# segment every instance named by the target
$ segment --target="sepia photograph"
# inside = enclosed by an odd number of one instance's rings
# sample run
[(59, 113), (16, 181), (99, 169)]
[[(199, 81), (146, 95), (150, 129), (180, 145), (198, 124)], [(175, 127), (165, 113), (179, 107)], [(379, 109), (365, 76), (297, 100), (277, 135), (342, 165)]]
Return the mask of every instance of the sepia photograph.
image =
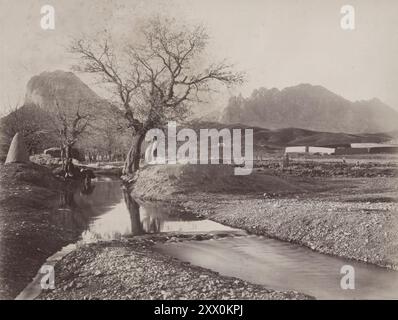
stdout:
[(265, 306), (268, 300), (398, 300), (398, 2), (394, 0), (61, 0), (0, 0), (0, 225), (0, 300), (114, 300), (153, 301), (144, 313), (150, 316), (182, 318), (206, 317), (251, 318), (250, 300)]

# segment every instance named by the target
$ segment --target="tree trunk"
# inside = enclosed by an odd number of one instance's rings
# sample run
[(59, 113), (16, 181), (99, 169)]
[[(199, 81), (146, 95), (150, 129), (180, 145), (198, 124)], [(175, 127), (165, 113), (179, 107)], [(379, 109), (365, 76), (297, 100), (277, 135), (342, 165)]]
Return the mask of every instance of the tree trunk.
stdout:
[(65, 159), (65, 154), (64, 150), (65, 150), (63, 145), (62, 144), (60, 148), (61, 158), (62, 166), (62, 170), (65, 170), (65, 164), (66, 166)]
[(123, 174), (130, 174), (136, 172), (139, 168), (140, 159), (141, 151), (141, 146), (143, 141), (145, 137), (145, 133), (138, 133), (134, 135), (133, 134), (132, 142), (124, 164)]
[(66, 159), (69, 160), (72, 156), (72, 145), (67, 145), (66, 148)]

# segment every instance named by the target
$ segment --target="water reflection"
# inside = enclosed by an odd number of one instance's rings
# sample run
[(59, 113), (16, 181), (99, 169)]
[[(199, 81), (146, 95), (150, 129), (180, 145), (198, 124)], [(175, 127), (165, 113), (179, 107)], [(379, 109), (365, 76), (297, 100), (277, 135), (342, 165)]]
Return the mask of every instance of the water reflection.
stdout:
[(56, 223), (64, 228), (80, 230), (83, 241), (92, 242), (90, 241), (119, 239), (123, 236), (133, 236), (165, 232), (204, 232), (233, 230), (230, 228), (208, 220), (201, 220), (189, 214), (174, 206), (163, 203), (159, 203), (136, 201), (126, 190), (122, 189), (119, 181), (111, 180), (100, 180), (95, 182), (90, 190), (83, 187), (74, 191), (66, 190), (60, 195), (58, 214), (54, 217)]
[(125, 203), (129, 213), (131, 222), (131, 228), (129, 234), (134, 235), (140, 235), (145, 233), (143, 225), (141, 224), (140, 213), (140, 208), (138, 203), (134, 200), (132, 198), (128, 192), (124, 190), (123, 189), (123, 194)]
[[(95, 185), (93, 185), (88, 189), (83, 185), (79, 188), (68, 186), (59, 194), (58, 209), (55, 214), (51, 217), (52, 221), (57, 227), (79, 233), (79, 234), (88, 228), (92, 220), (97, 216), (105, 213), (116, 204), (120, 201), (120, 184), (116, 184), (116, 182), (98, 181)], [(109, 187), (108, 182), (113, 185)]]
[[(398, 299), (398, 272), (386, 269), (372, 265), (321, 254), (300, 246), (286, 242), (254, 236), (247, 237), (233, 237), (212, 241), (195, 241), (161, 244), (155, 246), (159, 251), (165, 254), (196, 265), (216, 271), (223, 275), (235, 277), (254, 283), (268, 286), (274, 289), (283, 290), (294, 290), (312, 295), (320, 299)], [(355, 270), (355, 290), (343, 290), (340, 285), (343, 276), (340, 272), (343, 265), (351, 265)]]
[(82, 186), (80, 190), (81, 194), (88, 195), (92, 194), (95, 188), (95, 186), (91, 185), (92, 184), (88, 185), (84, 183), (83, 185), (82, 183)]

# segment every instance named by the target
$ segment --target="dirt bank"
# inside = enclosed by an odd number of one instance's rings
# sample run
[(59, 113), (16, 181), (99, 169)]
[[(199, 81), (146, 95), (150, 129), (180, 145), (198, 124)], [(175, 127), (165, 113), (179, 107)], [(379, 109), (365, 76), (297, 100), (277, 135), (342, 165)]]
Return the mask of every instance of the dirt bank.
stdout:
[(64, 189), (64, 185), (56, 179), (48, 168), (35, 164), (21, 164), (14, 163), (0, 166), (0, 182), (1, 186), (0, 193), (0, 299), (13, 299), (31, 280), (47, 257), (78, 236), (76, 231), (65, 229), (58, 219), (60, 195)]
[[(91, 169), (97, 175), (104, 175), (120, 177), (122, 174), (123, 163), (117, 162), (105, 162), (99, 163), (101, 162), (86, 164), (80, 162), (73, 158), (73, 164), (80, 169), (82, 168), (87, 169)], [(30, 161), (39, 165), (52, 169), (54, 174), (60, 174), (61, 172), (62, 161), (61, 158), (53, 157), (47, 154), (38, 154), (30, 156)]]
[[(167, 192), (165, 186), (178, 186), (181, 178), (165, 179), (171, 170), (156, 169), (160, 178), (157, 183), (153, 174), (155, 169), (151, 168), (147, 173), (143, 169), (132, 188), (133, 195), (140, 196), (147, 194), (153, 199), (176, 201), (189, 211), (227, 225), (247, 230), (251, 232), (306, 246), (319, 252), (367, 262), (391, 268), (398, 269), (398, 207), (397, 203), (398, 185), (395, 177), (356, 178), (346, 177), (337, 179), (332, 177), (324, 178), (279, 176), (275, 177), (259, 172), (253, 172), (251, 182), (263, 182), (255, 184), (255, 188), (246, 188), (247, 179), (235, 184), (234, 192), (229, 192), (230, 186), (226, 190), (214, 188), (216, 182), (209, 182), (210, 188), (204, 179), (193, 189), (177, 189), (175, 193)], [(212, 175), (217, 182), (219, 178), (215, 171)], [(190, 175), (188, 181), (195, 181), (195, 177)], [(233, 179), (222, 177), (224, 182)]]
[(277, 192), (288, 193), (296, 193), (303, 190), (288, 181), (271, 175), (260, 174), (255, 174), (243, 176), (238, 176), (234, 175), (234, 167), (226, 165), (185, 165), (178, 164), (174, 165), (150, 165), (140, 170), (133, 178), (129, 180), (134, 197), (158, 200), (169, 200), (182, 195), (202, 193), (216, 193), (241, 194), (243, 189), (245, 193)]
[(55, 290), (41, 294), (38, 299), (279, 299), (308, 299), (308, 296), (292, 291), (280, 292), (234, 278), (221, 276), (215, 272), (188, 264), (152, 251), (153, 240), (136, 237), (132, 239), (126, 239), (109, 243), (99, 243), (82, 247), (62, 259), (55, 267)]

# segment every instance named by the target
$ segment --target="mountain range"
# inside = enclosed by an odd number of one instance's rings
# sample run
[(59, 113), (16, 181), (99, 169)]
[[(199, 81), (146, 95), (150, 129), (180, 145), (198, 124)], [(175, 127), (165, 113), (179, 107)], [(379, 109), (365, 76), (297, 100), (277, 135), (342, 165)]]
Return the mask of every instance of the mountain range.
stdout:
[(274, 88), (270, 89), (262, 88), (254, 90), (250, 97), (235, 96), (231, 98), (219, 117), (219, 121), (226, 124), (237, 123), (271, 129), (292, 128), (299, 128), (318, 131), (354, 133), (373, 133), (393, 131), (398, 128), (398, 112), (378, 99), (364, 100), (352, 102), (332, 92), (321, 86), (308, 84), (301, 84), (281, 90)]

